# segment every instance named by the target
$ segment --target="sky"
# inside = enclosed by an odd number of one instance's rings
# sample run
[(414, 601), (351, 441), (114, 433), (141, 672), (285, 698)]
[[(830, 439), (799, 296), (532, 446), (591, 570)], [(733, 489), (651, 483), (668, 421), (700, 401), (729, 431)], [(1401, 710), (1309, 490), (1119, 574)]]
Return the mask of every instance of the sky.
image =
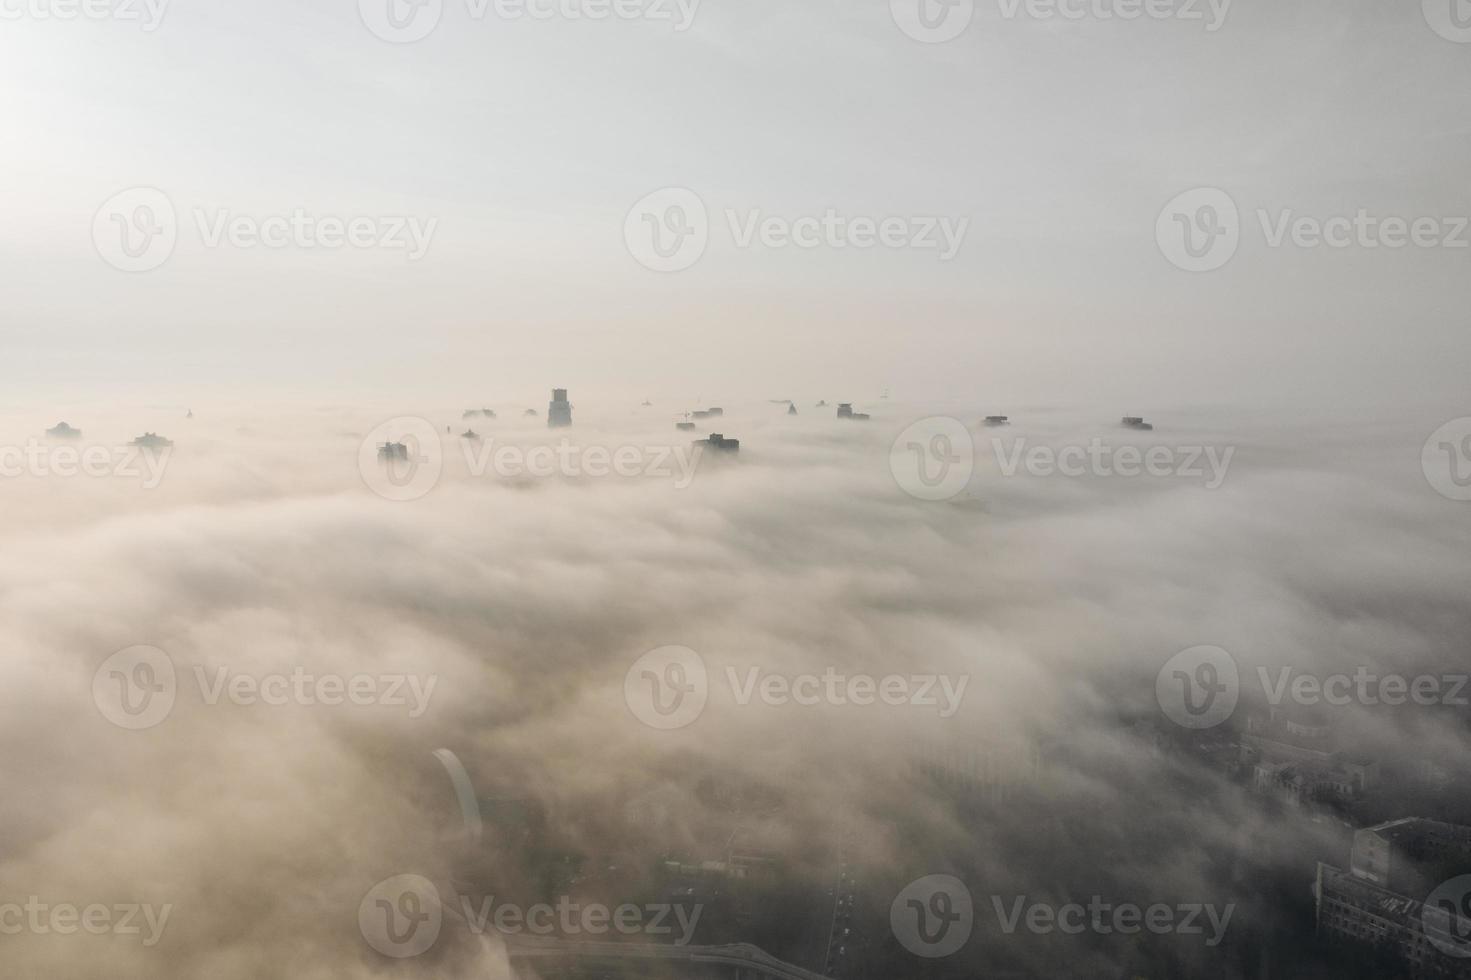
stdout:
[[(1267, 230), (1283, 216), (1436, 217), (1445, 239), (1471, 205), (1465, 182), (1471, 47), (1436, 32), (1434, 3), (1165, 4), (1165, 16), (1123, 20), (999, 0), (932, 9), (970, 17), (960, 34), (939, 44), (916, 38), (904, 2), (646, 4), (598, 21), (557, 5), (543, 18), (503, 16), (522, 7), (445, 0), (429, 35), (406, 44), (372, 32), (387, 16), (379, 2), (104, 4), (101, 17), (58, 20), (47, 0), (6, 0), (0, 34), (0, 132), (4, 132), (0, 302), (4, 389), (14, 398), (256, 402), (439, 394), (472, 402), (499, 397), (540, 401), (554, 384), (594, 397), (936, 397), (987, 393), (1008, 404), (1127, 406), (1267, 405), (1293, 412), (1453, 405), (1462, 390), (1467, 247), (1272, 247)], [(909, 242), (928, 218), (966, 224), (954, 255), (923, 247), (772, 247), (736, 234), (754, 214), (788, 223), (831, 210), (846, 219), (903, 218)], [(370, 218), (387, 238), (395, 218), (434, 224), (422, 255), (397, 247), (240, 247), (208, 233), (234, 217), (256, 224), (297, 211), (326, 219)], [(1205, 273), (1178, 268), (1157, 239), (1156, 220), (1177, 195), (1200, 187), (1223, 190), (1239, 210), (1239, 244), (1226, 264)], [(708, 246), (690, 267), (664, 273), (642, 265), (624, 234), (631, 208), (664, 187), (693, 191), (707, 212)], [(157, 188), (175, 209), (177, 241), (160, 266), (134, 273), (111, 266), (93, 238), (120, 235), (108, 205), (131, 188)]]

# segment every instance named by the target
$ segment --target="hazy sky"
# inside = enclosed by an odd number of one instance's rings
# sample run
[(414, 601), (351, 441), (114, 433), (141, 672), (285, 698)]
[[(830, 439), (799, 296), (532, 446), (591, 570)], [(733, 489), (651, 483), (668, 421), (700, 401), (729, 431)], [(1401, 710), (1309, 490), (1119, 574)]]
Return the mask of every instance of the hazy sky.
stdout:
[[(1258, 213), (1452, 219), (1470, 213), (1471, 47), (1433, 31), (1436, 3), (1305, 0), (1193, 5), (1200, 18), (1101, 18), (1076, 1), (1083, 18), (1036, 16), (1006, 0), (977, 0), (967, 29), (947, 43), (921, 43), (900, 28), (905, 2), (713, 1), (643, 10), (673, 19), (568, 16), (513, 19), (445, 0), (434, 31), (415, 43), (389, 43), (368, 29), (390, 0), (227, 3), (173, 0), (151, 32), (134, 20), (43, 17), (68, 0), (0, 0), (0, 254), (4, 389), (19, 403), (124, 387), (158, 400), (437, 392), (472, 403), (504, 396), (542, 400), (553, 383), (586, 395), (748, 397), (957, 397), (983, 393), (1007, 403), (1089, 402), (1140, 410), (1186, 402), (1304, 404), (1323, 399), (1390, 405), (1452, 399), (1463, 391), (1471, 248), (1270, 247)], [(725, 212), (795, 219), (831, 210), (844, 217), (967, 220), (953, 259), (922, 248), (739, 247)], [(433, 220), (426, 254), (411, 261), (402, 249), (208, 246), (203, 222), (297, 212), (317, 217)], [(625, 245), (624, 221), (635, 201), (666, 186), (692, 189), (709, 211), (709, 247), (691, 269), (661, 273), (644, 268)], [(109, 266), (93, 239), (94, 216), (114, 194), (136, 186), (161, 189), (177, 212), (177, 247), (159, 268), (130, 274)], [(1216, 272), (1183, 272), (1156, 243), (1156, 217), (1178, 193), (1219, 187), (1240, 207), (1238, 251)]]

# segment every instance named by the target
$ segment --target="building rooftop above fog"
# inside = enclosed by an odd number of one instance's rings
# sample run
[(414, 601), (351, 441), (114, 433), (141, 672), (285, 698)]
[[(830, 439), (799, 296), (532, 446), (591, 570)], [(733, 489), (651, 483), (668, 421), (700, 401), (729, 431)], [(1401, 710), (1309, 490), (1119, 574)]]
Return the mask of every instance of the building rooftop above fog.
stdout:
[(721, 433), (713, 433), (706, 439), (696, 441), (696, 445), (703, 445), (721, 452), (738, 452), (740, 447), (739, 440), (725, 438)]

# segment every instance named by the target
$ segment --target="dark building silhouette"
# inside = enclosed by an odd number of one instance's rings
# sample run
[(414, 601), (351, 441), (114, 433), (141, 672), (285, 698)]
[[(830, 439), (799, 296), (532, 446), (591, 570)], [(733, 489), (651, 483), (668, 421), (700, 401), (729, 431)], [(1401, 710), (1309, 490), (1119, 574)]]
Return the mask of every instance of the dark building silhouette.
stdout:
[(46, 435), (55, 438), (78, 438), (82, 435), (81, 431), (72, 427), (67, 423), (62, 421), (53, 428), (46, 430)]
[(150, 449), (168, 448), (173, 446), (173, 441), (158, 435), (152, 432), (145, 432), (145, 434), (133, 440), (132, 445)]
[(1392, 953), (1416, 977), (1471, 977), (1471, 959), (1454, 956), (1448, 951), (1463, 949), (1466, 938), (1465, 912), (1459, 908), (1430, 907), (1423, 904), (1437, 885), (1471, 869), (1471, 827), (1418, 818), (1403, 818), (1355, 831), (1348, 871), (1319, 861), (1313, 890), (1317, 900), (1317, 933), (1321, 939)]
[(552, 400), (549, 404), (548, 415), (548, 427), (553, 428), (570, 426), (572, 423), (571, 406), (567, 399), (567, 389), (553, 389)]
[(798, 413), (794, 403), (789, 403), (789, 406), (787, 414), (790, 416), (799, 414)]
[(851, 403), (839, 403), (837, 410), (837, 417), (842, 419), (863, 420), (869, 420), (871, 415), (863, 413), (854, 413)]
[(713, 433), (706, 439), (696, 441), (695, 445), (701, 445), (716, 451), (734, 453), (739, 451), (740, 443), (738, 439), (728, 439), (719, 433)]
[(1009, 416), (1003, 415), (994, 415), (985, 417), (985, 424), (988, 426), (1004, 426), (1009, 424)]
[(690, 421), (677, 421), (675, 424), (677, 430), (688, 431), (692, 431), (696, 429), (695, 423)]
[(1143, 431), (1148, 431), (1154, 429), (1153, 425), (1147, 422), (1141, 417), (1124, 416), (1121, 421), (1121, 425)]
[(461, 438), (471, 441), (479, 441), (482, 437), (472, 429), (468, 429), (463, 433), (461, 434)]
[(378, 459), (386, 461), (408, 461), (408, 447), (405, 443), (390, 442), (378, 446)]

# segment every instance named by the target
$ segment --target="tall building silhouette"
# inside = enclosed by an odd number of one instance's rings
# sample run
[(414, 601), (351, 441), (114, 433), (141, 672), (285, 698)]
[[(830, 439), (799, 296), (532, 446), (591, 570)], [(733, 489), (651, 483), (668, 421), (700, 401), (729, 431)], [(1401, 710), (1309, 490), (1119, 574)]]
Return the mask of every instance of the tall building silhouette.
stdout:
[(550, 428), (571, 426), (572, 422), (571, 411), (572, 407), (568, 401), (566, 389), (553, 389), (553, 396), (548, 408), (548, 424)]

